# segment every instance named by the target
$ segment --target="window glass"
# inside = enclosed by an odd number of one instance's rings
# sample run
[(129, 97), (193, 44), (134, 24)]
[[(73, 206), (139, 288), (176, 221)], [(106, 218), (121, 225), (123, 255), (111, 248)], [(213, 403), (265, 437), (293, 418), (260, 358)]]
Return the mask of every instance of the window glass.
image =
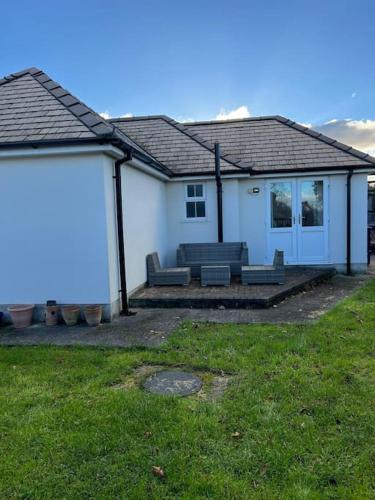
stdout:
[(186, 217), (188, 218), (192, 218), (196, 217), (195, 212), (196, 214), (195, 208), (196, 202), (187, 202), (186, 205)]
[(301, 200), (302, 222), (302, 226), (308, 227), (319, 226), (323, 226), (323, 180), (317, 181), (306, 181), (302, 182), (301, 191)]
[(198, 197), (203, 197), (203, 186), (202, 184), (198, 184), (196, 185), (195, 186), (195, 196)]
[(195, 186), (193, 185), (188, 185), (187, 188), (187, 196), (190, 197), (188, 198), (195, 197)]
[(292, 186), (290, 182), (277, 182), (271, 184), (270, 197), (271, 195), (271, 228), (281, 228), (292, 227)]
[(196, 216), (199, 217), (205, 217), (205, 202), (203, 201), (199, 202), (196, 202)]

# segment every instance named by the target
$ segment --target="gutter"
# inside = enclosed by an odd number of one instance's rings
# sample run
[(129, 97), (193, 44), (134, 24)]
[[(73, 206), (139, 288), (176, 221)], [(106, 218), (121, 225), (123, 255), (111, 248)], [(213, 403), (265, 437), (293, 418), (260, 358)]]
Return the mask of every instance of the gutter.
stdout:
[(347, 216), (346, 218), (347, 228), (346, 255), (346, 275), (352, 275), (351, 266), (351, 181), (353, 174), (353, 170), (349, 170), (347, 174), (346, 192), (347, 198), (346, 209), (347, 207)]
[(121, 308), (120, 315), (129, 316), (136, 314), (129, 310), (127, 294), (126, 268), (125, 257), (124, 234), (123, 214), (122, 191), (121, 164), (130, 161), (132, 158), (132, 152), (130, 149), (124, 157), (115, 161), (115, 173), (114, 177), (115, 181), (116, 201), (117, 231), (120, 278), (120, 289), (119, 291), (121, 295)]

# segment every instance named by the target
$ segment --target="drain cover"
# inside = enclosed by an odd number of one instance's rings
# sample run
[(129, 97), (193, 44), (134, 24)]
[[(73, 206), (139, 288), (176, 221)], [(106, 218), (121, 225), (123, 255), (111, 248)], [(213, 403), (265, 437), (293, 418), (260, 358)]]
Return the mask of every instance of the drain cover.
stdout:
[(160, 371), (147, 378), (144, 384), (144, 388), (148, 391), (156, 394), (165, 395), (179, 395), (186, 396), (198, 392), (202, 386), (202, 380), (198, 377), (190, 373), (177, 371)]

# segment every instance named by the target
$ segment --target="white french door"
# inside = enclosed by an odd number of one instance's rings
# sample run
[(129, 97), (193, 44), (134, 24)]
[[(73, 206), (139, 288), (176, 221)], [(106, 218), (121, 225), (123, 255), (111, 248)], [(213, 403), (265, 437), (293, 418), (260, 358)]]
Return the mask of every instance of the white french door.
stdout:
[(328, 179), (321, 177), (293, 179), (285, 178), (269, 181), (267, 187), (267, 219), (268, 261), (272, 262), (275, 249), (284, 250), (285, 264), (316, 264), (328, 262)]

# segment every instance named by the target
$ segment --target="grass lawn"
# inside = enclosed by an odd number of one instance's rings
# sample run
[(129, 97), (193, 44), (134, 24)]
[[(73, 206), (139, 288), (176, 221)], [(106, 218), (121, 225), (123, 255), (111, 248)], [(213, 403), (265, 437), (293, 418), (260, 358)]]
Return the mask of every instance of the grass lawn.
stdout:
[[(30, 347), (0, 348), (0, 498), (104, 498), (164, 498), (270, 499), (331, 498), (375, 498), (375, 336), (375, 280), (313, 325), (205, 325), (185, 324), (161, 347), (153, 349), (117, 349)], [(142, 363), (152, 364), (181, 365), (204, 373), (207, 386), (215, 374), (223, 372), (233, 375), (224, 397), (215, 401), (205, 400), (197, 396), (188, 398), (162, 397), (146, 393), (129, 383), (129, 375)], [(152, 475), (152, 466), (163, 467), (165, 478)]]

